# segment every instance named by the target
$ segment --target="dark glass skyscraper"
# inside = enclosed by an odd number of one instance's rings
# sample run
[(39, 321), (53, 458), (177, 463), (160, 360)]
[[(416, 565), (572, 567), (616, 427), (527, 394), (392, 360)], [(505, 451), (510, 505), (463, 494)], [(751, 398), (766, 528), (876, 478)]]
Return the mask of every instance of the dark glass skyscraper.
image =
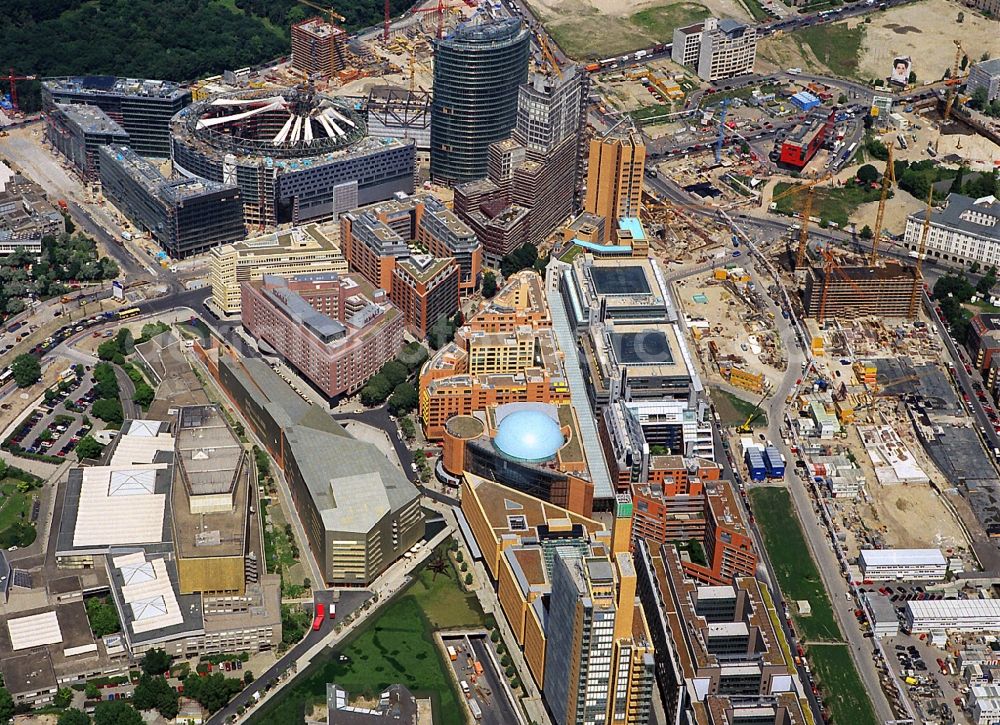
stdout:
[(508, 136), (516, 121), (519, 86), (527, 80), (530, 34), (518, 19), (490, 20), (477, 18), (458, 27), (452, 34), (437, 42), (435, 57), (431, 137), (431, 177), (438, 181), (453, 184), (480, 179), (487, 175), (488, 145)]

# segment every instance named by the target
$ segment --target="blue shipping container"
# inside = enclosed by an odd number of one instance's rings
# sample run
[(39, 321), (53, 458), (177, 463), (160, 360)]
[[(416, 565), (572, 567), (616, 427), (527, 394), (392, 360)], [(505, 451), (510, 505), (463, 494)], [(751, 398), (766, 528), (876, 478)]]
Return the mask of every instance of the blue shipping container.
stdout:
[(751, 480), (758, 481), (763, 481), (766, 477), (767, 471), (763, 456), (759, 449), (752, 448), (746, 451), (745, 456), (745, 460), (750, 476)]
[(764, 461), (769, 478), (783, 478), (785, 471), (785, 464), (779, 451), (774, 446), (768, 446), (764, 452)]

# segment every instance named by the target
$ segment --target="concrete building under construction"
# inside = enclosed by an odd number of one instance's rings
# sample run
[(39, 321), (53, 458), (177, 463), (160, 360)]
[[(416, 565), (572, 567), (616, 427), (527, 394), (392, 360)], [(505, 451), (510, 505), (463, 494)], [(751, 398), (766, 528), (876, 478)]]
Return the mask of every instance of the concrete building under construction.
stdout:
[(291, 67), (311, 77), (320, 77), (327, 80), (346, 67), (346, 32), (317, 16), (292, 25), (291, 31)]
[(873, 316), (913, 318), (918, 308), (920, 278), (915, 269), (896, 263), (887, 263), (881, 266), (857, 266), (845, 267), (825, 265), (811, 267), (807, 273), (803, 302), (806, 316), (822, 320), (829, 317), (852, 318)]

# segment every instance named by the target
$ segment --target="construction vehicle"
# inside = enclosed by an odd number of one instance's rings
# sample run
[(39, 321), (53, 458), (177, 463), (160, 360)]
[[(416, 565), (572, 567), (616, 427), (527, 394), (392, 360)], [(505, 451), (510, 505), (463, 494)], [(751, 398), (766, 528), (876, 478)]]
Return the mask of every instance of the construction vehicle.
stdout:
[(752, 432), (752, 425), (760, 413), (761, 406), (768, 396), (768, 392), (765, 392), (754, 407), (744, 423), (737, 427), (737, 433), (744, 434)]
[(552, 71), (556, 74), (559, 79), (563, 78), (563, 74), (559, 63), (552, 52), (549, 46), (545, 35), (541, 32), (536, 31), (535, 35), (543, 57), (548, 63)]
[(874, 267), (878, 259), (878, 249), (881, 238), (886, 204), (889, 192), (896, 182), (893, 158), (893, 147), (891, 143), (885, 145), (887, 150), (887, 157), (885, 170), (883, 175), (881, 192), (872, 240), (872, 249), (869, 263)]

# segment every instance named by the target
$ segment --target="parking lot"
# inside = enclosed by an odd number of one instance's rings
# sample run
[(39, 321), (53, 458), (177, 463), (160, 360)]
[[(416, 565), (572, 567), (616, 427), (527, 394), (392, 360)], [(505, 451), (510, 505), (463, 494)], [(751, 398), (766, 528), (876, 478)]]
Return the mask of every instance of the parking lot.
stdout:
[(485, 633), (479, 634), (441, 637), (449, 652), (452, 668), (459, 682), (467, 705), (475, 720), (490, 725), (514, 725), (523, 721), (510, 698), (507, 689), (501, 679), (504, 675), (496, 667), (496, 652)]
[(23, 453), (39, 456), (48, 456), (58, 459), (65, 458), (73, 452), (79, 440), (91, 431), (93, 424), (86, 415), (94, 399), (94, 380), (88, 376), (89, 368), (78, 366), (79, 374), (72, 367), (62, 374), (61, 381), (48, 392), (45, 401), (26, 418), (3, 443), (3, 447), (16, 455)]

